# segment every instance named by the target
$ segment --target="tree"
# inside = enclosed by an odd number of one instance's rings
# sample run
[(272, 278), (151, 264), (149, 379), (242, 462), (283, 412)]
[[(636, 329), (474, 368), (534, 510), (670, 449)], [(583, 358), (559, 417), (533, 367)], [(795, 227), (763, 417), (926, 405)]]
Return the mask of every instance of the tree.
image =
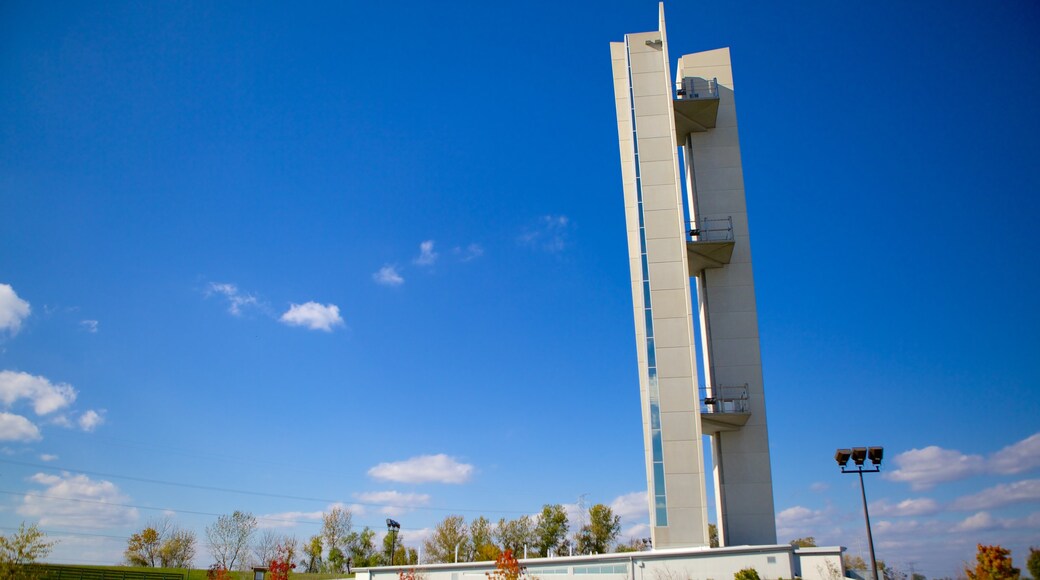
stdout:
[(472, 548), (474, 561), (488, 561), (497, 560), (501, 551), (495, 544), (493, 538), (493, 532), (490, 522), (483, 515), (470, 522), (470, 543)]
[(379, 563), (379, 555), (376, 551), (374, 542), (375, 532), (366, 526), (360, 533), (356, 532), (352, 532), (347, 535), (345, 542), (345, 550), (352, 559), (354, 567), (366, 567), (377, 566)]
[(468, 530), (463, 516), (455, 515), (449, 515), (436, 526), (432, 534), (423, 544), (424, 551), (431, 562), (453, 562), (457, 548), (459, 561), (469, 561), (470, 546)]
[(530, 516), (525, 515), (513, 520), (500, 519), (494, 531), (494, 536), (499, 546), (504, 550), (510, 550), (515, 554), (526, 554), (526, 547), (535, 545), (534, 527)]
[(990, 546), (979, 544), (977, 546), (976, 564), (974, 568), (965, 568), (965, 572), (970, 580), (1017, 580), (1020, 576), (1020, 569), (1012, 567), (1012, 561), (1010, 557), (1010, 551), (998, 545)]
[(589, 518), (588, 523), (584, 525), (577, 535), (577, 551), (582, 554), (593, 553), (598, 554), (607, 553), (609, 549), (620, 533), (620, 517), (614, 514), (611, 508), (603, 504), (597, 504), (589, 508)]
[(323, 514), (323, 524), (321, 534), (328, 552), (326, 563), (331, 572), (341, 573), (345, 568), (347, 554), (342, 550), (345, 546), (347, 537), (352, 530), (352, 515), (350, 511), (339, 507), (335, 507), (329, 512)]
[(496, 568), (494, 571), (485, 573), (489, 580), (518, 580), (526, 575), (526, 568), (521, 566), (511, 550), (508, 549), (500, 553), (496, 561)]
[(252, 547), (253, 560), (261, 566), (265, 566), (277, 556), (277, 550), (282, 541), (280, 534), (268, 528), (258, 535)]
[(716, 548), (720, 546), (719, 540), (718, 529), (717, 525), (712, 523), (708, 523), (709, 541), (709, 547)]
[(757, 571), (753, 568), (744, 568), (734, 574), (734, 580), (760, 580), (760, 577)]
[(17, 532), (9, 536), (0, 535), (0, 578), (7, 580), (34, 580), (41, 576), (35, 565), (37, 561), (48, 556), (55, 542), (46, 540), (45, 534), (39, 530), (35, 523), (27, 527), (22, 521)]
[(535, 546), (539, 555), (546, 558), (550, 553), (559, 554), (563, 553), (569, 545), (567, 541), (568, 523), (566, 512), (561, 504), (545, 504), (538, 517), (534, 532)]
[(197, 539), (194, 531), (181, 529), (174, 527), (162, 542), (159, 551), (160, 568), (190, 568), (196, 555), (197, 547)]
[(322, 554), (323, 550), (322, 539), (320, 535), (316, 535), (311, 537), (307, 544), (303, 547), (303, 552), (307, 556), (306, 573), (317, 573), (320, 569), (322, 565)]
[(269, 568), (271, 575), (271, 580), (288, 580), (291, 572), (297, 565), (293, 562), (295, 548), (287, 543), (281, 543), (276, 546), (274, 555), (269, 561), (264, 563)]
[(139, 533), (132, 534), (128, 540), (124, 556), (127, 564), (131, 566), (150, 567), (154, 567), (158, 565), (159, 550), (161, 543), (159, 532), (154, 528), (149, 526), (144, 529)]
[(196, 553), (196, 537), (193, 531), (181, 529), (172, 523), (170, 517), (153, 520), (149, 525), (138, 533), (132, 534), (128, 540), (124, 556), (126, 563), (132, 566), (174, 568), (190, 567)]
[(1030, 552), (1028, 557), (1026, 566), (1034, 580), (1040, 580), (1040, 549), (1034, 547), (1030, 547)]
[(796, 547), (817, 547), (816, 539), (812, 536), (808, 536), (806, 537), (798, 538), (790, 541), (789, 544)]
[(241, 566), (248, 557), (250, 543), (257, 526), (256, 518), (250, 513), (235, 510), (232, 514), (221, 515), (212, 526), (207, 526), (205, 530), (210, 551), (217, 564), (228, 570), (233, 570), (236, 564)]
[(868, 567), (864, 559), (858, 555), (843, 554), (844, 567), (849, 570), (855, 570), (866, 571)]

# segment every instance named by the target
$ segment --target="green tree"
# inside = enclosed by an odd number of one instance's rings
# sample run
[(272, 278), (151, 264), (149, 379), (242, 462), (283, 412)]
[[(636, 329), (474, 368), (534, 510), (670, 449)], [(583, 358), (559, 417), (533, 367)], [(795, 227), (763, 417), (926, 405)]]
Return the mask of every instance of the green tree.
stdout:
[(18, 531), (8, 536), (0, 535), (0, 578), (7, 580), (35, 580), (43, 576), (35, 565), (37, 561), (48, 556), (55, 542), (46, 540), (45, 534), (39, 530), (35, 523), (27, 527), (22, 521)]
[(167, 536), (162, 542), (159, 549), (159, 555), (160, 567), (167, 568), (190, 568), (196, 555), (197, 547), (197, 539), (194, 531), (175, 528), (168, 532)]
[(149, 526), (144, 529), (139, 533), (132, 534), (128, 540), (124, 556), (126, 563), (131, 566), (148, 567), (154, 567), (158, 565), (159, 552), (161, 541), (158, 531), (154, 528)]
[(473, 554), (473, 561), (490, 561), (497, 560), (501, 551), (494, 542), (491, 523), (483, 516), (479, 516), (470, 523), (470, 542)]
[(976, 564), (974, 568), (965, 568), (965, 572), (970, 580), (1018, 580), (1020, 576), (1020, 570), (1012, 566), (1010, 551), (998, 545), (990, 546), (979, 544), (977, 546)]
[(816, 539), (812, 536), (808, 536), (806, 537), (798, 538), (790, 541), (789, 544), (796, 547), (817, 547)]
[(345, 546), (347, 537), (352, 532), (352, 515), (350, 511), (340, 507), (334, 507), (329, 513), (323, 513), (323, 524), (321, 534), (328, 552), (326, 563), (328, 570), (335, 573), (340, 573), (344, 572), (347, 556), (343, 550)]
[(734, 574), (734, 580), (760, 580), (760, 577), (757, 571), (753, 568), (746, 568), (739, 571)]
[(855, 555), (843, 554), (844, 567), (849, 570), (853, 570), (866, 571), (868, 568), (867, 564), (861, 556)]
[(376, 551), (374, 542), (375, 532), (366, 526), (361, 532), (352, 532), (348, 534), (345, 541), (346, 545), (346, 550), (349, 554), (355, 567), (370, 567), (379, 565), (379, 555)]
[(710, 523), (708, 524), (709, 536), (709, 546), (713, 548), (719, 547), (720, 545), (719, 541), (718, 528), (716, 524)]
[(231, 514), (222, 514), (212, 526), (207, 526), (205, 530), (210, 552), (217, 564), (228, 570), (234, 570), (236, 563), (240, 566), (246, 563), (250, 547), (252, 537), (257, 527), (257, 519), (250, 513), (236, 510)]
[(469, 561), (470, 548), (469, 531), (463, 517), (458, 515), (449, 515), (436, 526), (432, 534), (423, 544), (424, 551), (431, 562), (454, 562), (457, 548), (459, 561)]
[(504, 550), (509, 550), (518, 555), (524, 555), (527, 547), (535, 545), (534, 526), (530, 516), (525, 515), (513, 520), (500, 519), (494, 531), (494, 536), (500, 548)]
[(383, 544), (383, 554), (389, 554), (392, 546), (394, 552), (392, 561), (393, 565), (411, 565), (418, 564), (418, 552), (413, 548), (406, 547), (403, 543), (403, 537), (399, 532), (392, 541), (390, 534), (384, 535)]
[(611, 508), (603, 504), (597, 504), (589, 508), (589, 521), (582, 528), (577, 535), (577, 549), (580, 554), (586, 554), (590, 553), (599, 554), (607, 553), (620, 533), (620, 517), (614, 514)]
[(534, 532), (535, 547), (539, 556), (547, 557), (550, 552), (559, 555), (566, 555), (565, 551), (568, 545), (567, 537), (568, 527), (568, 520), (563, 506), (559, 504), (545, 504), (538, 517)]
[(1040, 549), (1034, 547), (1030, 547), (1030, 552), (1028, 557), (1026, 566), (1034, 580), (1040, 580)]
[(304, 546), (303, 551), (306, 557), (306, 573), (316, 573), (322, 568), (322, 559), (323, 547), (322, 538), (319, 534), (311, 537), (307, 544)]

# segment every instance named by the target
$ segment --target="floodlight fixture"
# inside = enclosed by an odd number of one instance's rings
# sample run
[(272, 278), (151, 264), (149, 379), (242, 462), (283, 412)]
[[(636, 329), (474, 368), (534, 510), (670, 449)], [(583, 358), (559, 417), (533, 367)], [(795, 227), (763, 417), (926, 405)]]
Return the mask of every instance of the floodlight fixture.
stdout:
[(834, 457), (838, 465), (843, 468), (846, 466), (851, 456), (851, 449), (837, 449)]
[(871, 462), (874, 466), (878, 466), (881, 464), (883, 456), (883, 447), (868, 447), (868, 457)]
[(858, 466), (862, 466), (866, 460), (867, 454), (867, 447), (853, 447), (851, 457), (853, 462)]
[(390, 565), (392, 566), (395, 553), (395, 545), (398, 533), (401, 527), (400, 523), (387, 517), (386, 522), (389, 536), (391, 535), (390, 553), (389, 560)]

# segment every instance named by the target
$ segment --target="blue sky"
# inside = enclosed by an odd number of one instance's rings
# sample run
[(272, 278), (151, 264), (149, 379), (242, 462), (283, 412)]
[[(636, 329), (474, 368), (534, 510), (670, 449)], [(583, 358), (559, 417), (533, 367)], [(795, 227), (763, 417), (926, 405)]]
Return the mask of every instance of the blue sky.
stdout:
[[(355, 523), (380, 528), (388, 505), (413, 545), (446, 514), (515, 518), (547, 503), (612, 502), (624, 516), (626, 533), (645, 534), (644, 473), (631, 304), (608, 43), (656, 27), (657, 3), (388, 4), (158, 3), (8, 3), (0, 7), (0, 440), (0, 530), (33, 520), (60, 541), (53, 562), (111, 563), (119, 559), (127, 536), (167, 510), (180, 525), (201, 531), (221, 513), (247, 509), (303, 539), (318, 531), (313, 516), (337, 501), (355, 508)], [(807, 535), (866, 554), (857, 481), (837, 473), (832, 450), (859, 443), (886, 446), (885, 474), (868, 479), (879, 557), (903, 569), (953, 577), (978, 542), (1004, 544), (1021, 565), (1029, 545), (1040, 545), (1040, 324), (1038, 251), (1040, 12), (1034, 3), (674, 3), (666, 5), (671, 56), (729, 45), (733, 59), (754, 258), (780, 541)]]

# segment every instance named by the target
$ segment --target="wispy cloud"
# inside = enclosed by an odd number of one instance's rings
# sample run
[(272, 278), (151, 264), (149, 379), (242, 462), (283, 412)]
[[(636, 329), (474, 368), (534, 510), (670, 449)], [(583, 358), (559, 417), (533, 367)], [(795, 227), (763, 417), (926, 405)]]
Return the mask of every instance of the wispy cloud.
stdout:
[(539, 218), (537, 222), (523, 231), (518, 239), (521, 244), (553, 253), (561, 252), (568, 246), (569, 231), (572, 227), (569, 218), (563, 215), (546, 215)]
[(87, 319), (88, 320), (81, 320), (80, 323), (81, 327), (87, 332), (92, 333), (98, 333), (99, 321)]
[(910, 484), (912, 489), (917, 490), (929, 489), (937, 484), (958, 480), (985, 473), (1006, 474), (1014, 474), (1026, 472), (1040, 467), (1040, 432), (986, 457), (979, 455), (964, 454), (956, 450), (946, 449), (936, 446), (929, 446), (922, 449), (913, 449), (895, 456), (894, 462), (899, 468), (884, 475), (887, 479)]
[(382, 463), (368, 469), (368, 475), (376, 479), (405, 483), (424, 483), (431, 482), (457, 484), (465, 483), (470, 479), (474, 471), (474, 467), (470, 464), (462, 463), (444, 454), (418, 456), (403, 461)]
[(31, 314), (31, 306), (28, 302), (18, 297), (12, 286), (7, 284), (0, 284), (0, 333), (5, 332), (12, 336), (16, 335), (21, 328), (21, 323)]
[(463, 262), (468, 262), (476, 259), (484, 255), (484, 249), (479, 243), (471, 243), (464, 247), (457, 246), (453, 249), (453, 253)]
[(404, 283), (404, 279), (397, 270), (396, 266), (390, 265), (385, 265), (372, 275), (376, 283), (387, 286), (398, 286)]
[(39, 457), (40, 460), (45, 462), (49, 462), (57, 460), (59, 458), (57, 455), (51, 454), (41, 454)]
[(434, 240), (427, 240), (420, 243), (420, 254), (413, 261), (416, 265), (425, 266), (432, 266), (437, 260), (439, 254), (434, 251)]
[(312, 330), (321, 330), (330, 333), (335, 326), (342, 326), (344, 322), (340, 315), (338, 306), (331, 304), (324, 305), (311, 301), (303, 304), (291, 304), (290, 309), (281, 315), (280, 322), (290, 326), (302, 326)]
[(241, 292), (236, 284), (228, 283), (210, 283), (206, 291), (206, 296), (215, 295), (221, 295), (227, 300), (229, 313), (235, 316), (241, 316), (244, 309), (251, 307), (257, 307), (260, 305), (257, 297), (251, 294)]
[(391, 490), (383, 491), (355, 493), (354, 497), (360, 501), (369, 504), (376, 504), (385, 515), (398, 516), (412, 511), (417, 507), (428, 505), (430, 498), (429, 494), (413, 493), (404, 493)]
[(100, 413), (94, 410), (89, 410), (85, 412), (78, 418), (77, 423), (79, 425), (80, 429), (86, 432), (92, 432), (99, 426), (105, 422), (103, 411)]
[(913, 516), (930, 515), (940, 511), (940, 506), (934, 499), (928, 498), (910, 498), (894, 504), (886, 500), (881, 500), (871, 503), (870, 511), (880, 516)]
[(138, 509), (116, 504), (128, 504), (130, 500), (114, 483), (103, 480), (94, 480), (84, 475), (74, 475), (67, 473), (56, 475), (37, 473), (31, 477), (31, 481), (44, 487), (26, 494), (17, 510), (19, 514), (38, 521), (41, 526), (71, 526), (89, 528), (105, 528), (133, 524), (138, 518)]
[(968, 511), (991, 509), (1018, 503), (1040, 502), (1040, 479), (1030, 479), (1007, 484), (1000, 484), (986, 489), (977, 493), (960, 497), (951, 504), (952, 509)]

